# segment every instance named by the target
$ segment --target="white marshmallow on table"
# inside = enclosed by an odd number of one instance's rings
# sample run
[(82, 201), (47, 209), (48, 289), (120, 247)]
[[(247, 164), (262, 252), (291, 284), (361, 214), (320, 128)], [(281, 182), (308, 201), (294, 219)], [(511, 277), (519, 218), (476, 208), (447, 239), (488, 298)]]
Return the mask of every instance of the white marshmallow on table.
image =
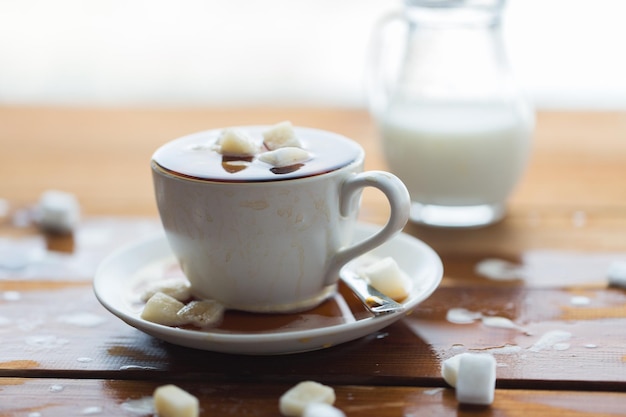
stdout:
[(626, 289), (626, 261), (614, 261), (609, 267), (607, 275), (608, 279), (609, 285)]
[(168, 326), (175, 326), (185, 324), (183, 319), (176, 314), (184, 307), (183, 303), (168, 295), (160, 292), (157, 292), (148, 300), (141, 314), (141, 318), (151, 322)]
[(443, 379), (447, 383), (452, 387), (456, 387), (458, 371), (461, 357), (465, 354), (459, 354), (447, 359), (442, 363), (441, 372)]
[(188, 323), (202, 328), (203, 327), (215, 326), (221, 322), (224, 315), (225, 308), (222, 304), (214, 300), (203, 300), (201, 301), (192, 301), (181, 308), (177, 313), (178, 318), (186, 324)]
[(42, 193), (35, 209), (35, 221), (42, 230), (57, 233), (72, 233), (78, 225), (80, 218), (80, 206), (76, 198), (73, 194), (61, 191), (54, 190), (50, 190)]
[(496, 373), (496, 360), (492, 355), (480, 353), (463, 353), (450, 358), (443, 362), (442, 367), (442, 375), (445, 381), (456, 389), (456, 397), (459, 402), (464, 404), (489, 405), (493, 402), (495, 393)]
[(283, 147), (274, 150), (265, 152), (259, 155), (258, 159), (275, 167), (284, 167), (293, 165), (304, 162), (310, 159), (310, 155), (309, 152), (301, 148), (295, 147)]
[(260, 147), (253, 138), (243, 131), (235, 128), (229, 128), (223, 130), (220, 135), (217, 142), (219, 146), (219, 151), (222, 155), (231, 156), (255, 156), (259, 151)]
[(385, 257), (359, 269), (359, 275), (367, 279), (372, 286), (382, 293), (397, 301), (402, 301), (409, 295), (409, 280), (392, 257)]
[(272, 150), (284, 147), (302, 147), (300, 142), (296, 135), (295, 131), (290, 121), (283, 121), (273, 126), (263, 133), (263, 142), (267, 149)]
[(335, 394), (333, 388), (314, 381), (303, 381), (294, 386), (282, 395), (279, 400), (279, 407), (280, 411), (284, 416), (291, 417), (302, 417), (305, 410), (310, 404), (319, 403), (334, 404), (335, 398)]
[(199, 414), (199, 402), (196, 397), (184, 390), (172, 384), (158, 387), (153, 393), (156, 414), (160, 417), (197, 417)]
[(460, 357), (459, 371), (457, 376), (456, 397), (460, 403), (482, 405), (489, 405), (493, 402), (495, 393), (496, 373), (496, 360), (492, 355), (486, 354), (471, 354)]
[(340, 410), (332, 405), (325, 403), (312, 403), (305, 407), (302, 417), (345, 417), (345, 413)]

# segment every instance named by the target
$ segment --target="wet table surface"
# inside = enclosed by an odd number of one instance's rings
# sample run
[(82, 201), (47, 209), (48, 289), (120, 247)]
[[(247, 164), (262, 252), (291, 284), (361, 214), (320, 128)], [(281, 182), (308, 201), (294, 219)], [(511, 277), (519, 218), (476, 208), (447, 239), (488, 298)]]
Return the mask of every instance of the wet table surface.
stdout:
[[(108, 312), (96, 299), (91, 282), (101, 261), (120, 246), (160, 232), (148, 164), (152, 152), (167, 140), (200, 130), (243, 124), (269, 124), (288, 119), (295, 124), (336, 131), (359, 141), (367, 150), (366, 169), (385, 169), (374, 126), (365, 111), (340, 109), (186, 109), (167, 110), (0, 108), (0, 362), (0, 416), (42, 417), (77, 415), (151, 416), (150, 397), (157, 386), (173, 383), (200, 398), (201, 415), (279, 416), (278, 397), (301, 380), (314, 380), (335, 388), (337, 406), (349, 416), (505, 416), (532, 415), (609, 416), (624, 415), (626, 408), (626, 289), (608, 285), (609, 270), (626, 262), (626, 113), (539, 112), (530, 166), (509, 202), (507, 217), (497, 225), (476, 229), (440, 229), (408, 224), (404, 232), (425, 242), (441, 256), (445, 272), (440, 286), (431, 296), (395, 323), (352, 341), (311, 352), (270, 356), (226, 354), (173, 345), (139, 331)], [(461, 406), (440, 375), (441, 361), (463, 352), (487, 352), (497, 359), (497, 387), (493, 404), (488, 407)], [(82, 209), (82, 221), (73, 236), (52, 236), (42, 233), (32, 221), (32, 210), (42, 193), (52, 188), (76, 194)], [(360, 221), (382, 224), (387, 212), (386, 202), (375, 192), (365, 192)]]

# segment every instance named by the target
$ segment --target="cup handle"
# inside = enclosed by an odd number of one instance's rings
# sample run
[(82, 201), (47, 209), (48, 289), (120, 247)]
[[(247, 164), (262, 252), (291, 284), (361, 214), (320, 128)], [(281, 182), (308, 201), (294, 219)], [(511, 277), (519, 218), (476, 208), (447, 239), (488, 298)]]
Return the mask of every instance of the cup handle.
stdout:
[(409, 218), (411, 202), (408, 190), (402, 181), (393, 174), (382, 171), (368, 171), (353, 175), (343, 183), (340, 192), (340, 212), (341, 216), (347, 216), (355, 210), (358, 204), (358, 196), (357, 192), (366, 187), (374, 187), (383, 192), (390, 204), (390, 216), (384, 227), (373, 235), (351, 246), (339, 250), (335, 255), (330, 263), (325, 280), (327, 285), (333, 284), (338, 278), (340, 269), (349, 261), (381, 245), (403, 229)]

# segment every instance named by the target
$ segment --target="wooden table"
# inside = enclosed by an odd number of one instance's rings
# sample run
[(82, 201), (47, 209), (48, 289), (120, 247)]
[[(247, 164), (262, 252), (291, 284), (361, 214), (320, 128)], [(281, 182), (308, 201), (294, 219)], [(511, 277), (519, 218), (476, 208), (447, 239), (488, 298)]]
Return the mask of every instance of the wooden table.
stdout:
[[(278, 397), (300, 380), (312, 379), (334, 387), (338, 406), (349, 416), (554, 416), (611, 416), (626, 415), (626, 290), (607, 286), (607, 268), (614, 262), (626, 262), (626, 113), (540, 112), (530, 167), (510, 201), (508, 216), (499, 224), (481, 229), (451, 230), (408, 225), (405, 230), (433, 247), (443, 260), (446, 275), (437, 291), (405, 318), (370, 336), (320, 351), (282, 356), (240, 356), (195, 350), (172, 345), (146, 335), (111, 315), (96, 301), (91, 284), (94, 268), (113, 248), (159, 229), (148, 164), (152, 152), (163, 142), (193, 131), (242, 124), (274, 123), (288, 118), (296, 124), (337, 131), (360, 141), (368, 152), (367, 169), (384, 168), (373, 124), (365, 111), (340, 109), (114, 109), (0, 108), (0, 196), (8, 206), (0, 216), (0, 345), (0, 416), (42, 417), (81, 415), (142, 416), (141, 400), (149, 397), (157, 386), (173, 382), (200, 398), (203, 416), (278, 416)], [(441, 361), (463, 351), (492, 352), (498, 361), (496, 399), (491, 407), (462, 407), (440, 376)], [(57, 189), (76, 194), (81, 204), (84, 220), (73, 239), (44, 236), (30, 222), (29, 211), (44, 190)], [(456, 308), (510, 319), (518, 328), (497, 328), (476, 320), (465, 325), (449, 322), (447, 312)], [(384, 220), (387, 210), (383, 199), (374, 192), (366, 193), (360, 219), (378, 224)], [(513, 276), (507, 280), (484, 276), (500, 261)], [(551, 331), (564, 336), (551, 343), (539, 343)]]

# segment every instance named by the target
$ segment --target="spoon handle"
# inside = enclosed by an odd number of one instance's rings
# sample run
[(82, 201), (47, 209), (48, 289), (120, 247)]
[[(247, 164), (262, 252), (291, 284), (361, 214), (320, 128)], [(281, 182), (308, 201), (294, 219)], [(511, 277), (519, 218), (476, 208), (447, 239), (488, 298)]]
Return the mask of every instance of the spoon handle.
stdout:
[(344, 267), (340, 272), (340, 277), (345, 284), (349, 287), (362, 302), (375, 316), (392, 313), (400, 312), (404, 311), (405, 307), (377, 290), (373, 287), (365, 280), (348, 267)]

